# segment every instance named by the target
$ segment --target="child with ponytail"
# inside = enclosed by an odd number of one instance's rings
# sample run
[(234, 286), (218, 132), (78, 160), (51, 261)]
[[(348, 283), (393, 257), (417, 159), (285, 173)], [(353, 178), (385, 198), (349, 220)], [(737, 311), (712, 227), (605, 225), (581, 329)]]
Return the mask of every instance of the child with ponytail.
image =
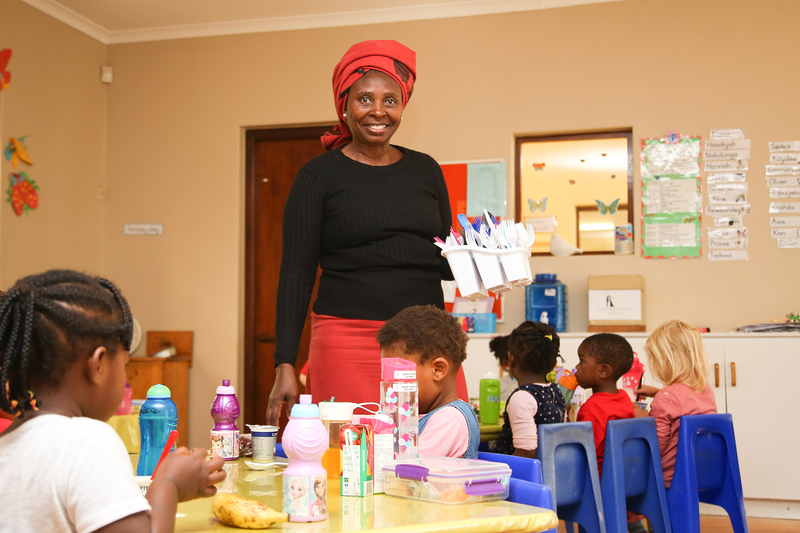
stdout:
[(534, 457), (538, 446), (538, 425), (564, 422), (566, 406), (564, 399), (556, 384), (547, 382), (546, 375), (555, 367), (559, 354), (560, 340), (555, 330), (550, 325), (529, 321), (525, 321), (510, 334), (508, 342), (509, 362), (509, 370), (520, 386), (510, 394), (507, 400), (503, 426), (494, 452), (530, 457)]
[(0, 436), (0, 494), (15, 495), (13, 504), (0, 505), (0, 529), (11, 531), (106, 531), (174, 531), (177, 502), (215, 494), (215, 484), (225, 479), (221, 457), (206, 460), (206, 450), (180, 448), (164, 459), (144, 499), (134, 478), (128, 453), (114, 430), (106, 422), (120, 405), (124, 392), (132, 331), (132, 317), (126, 300), (112, 282), (67, 270), (54, 270), (20, 279), (0, 300), (0, 410), (14, 421)]

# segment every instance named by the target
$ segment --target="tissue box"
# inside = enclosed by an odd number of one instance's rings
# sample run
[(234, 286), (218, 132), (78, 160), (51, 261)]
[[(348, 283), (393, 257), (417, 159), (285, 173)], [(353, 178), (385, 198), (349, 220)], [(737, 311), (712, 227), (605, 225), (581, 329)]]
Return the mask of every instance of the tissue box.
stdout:
[(589, 331), (645, 331), (644, 298), (644, 278), (640, 275), (612, 275), (608, 276), (588, 276), (589, 302)]

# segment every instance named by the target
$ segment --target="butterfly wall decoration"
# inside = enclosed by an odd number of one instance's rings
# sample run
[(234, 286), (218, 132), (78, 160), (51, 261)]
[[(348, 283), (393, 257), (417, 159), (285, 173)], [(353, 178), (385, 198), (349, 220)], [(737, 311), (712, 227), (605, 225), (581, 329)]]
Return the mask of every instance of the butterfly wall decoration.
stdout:
[(0, 91), (7, 89), (10, 83), (11, 79), (11, 73), (5, 70), (12, 54), (12, 50), (8, 49), (0, 50)]
[(569, 179), (571, 180), (568, 180), (570, 185), (574, 185), (576, 184), (576, 180)]
[(538, 202), (534, 200), (529, 198), (528, 200), (530, 212), (535, 213), (538, 209), (542, 212), (546, 211), (547, 198), (544, 198), (539, 201)]
[(599, 211), (602, 215), (611, 214), (613, 215), (617, 212), (620, 200), (619, 197), (609, 204), (606, 204), (598, 199), (595, 200), (598, 206)]
[(532, 165), (535, 171), (543, 171), (545, 167), (545, 163), (532, 163)]

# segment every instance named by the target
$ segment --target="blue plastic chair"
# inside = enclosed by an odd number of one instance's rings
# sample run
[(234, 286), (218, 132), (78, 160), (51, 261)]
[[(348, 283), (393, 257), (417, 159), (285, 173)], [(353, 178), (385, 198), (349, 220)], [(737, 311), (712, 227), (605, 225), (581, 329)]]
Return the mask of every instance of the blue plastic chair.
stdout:
[(554, 510), (552, 495), (550, 488), (545, 485), (535, 483), (512, 477), (509, 481), (509, 495), (507, 500), (517, 503), (534, 506), (555, 511)]
[(601, 489), (606, 521), (606, 528), (609, 533), (626, 533), (628, 529), (626, 510), (646, 515), (653, 526), (655, 533), (671, 533), (669, 513), (664, 486), (663, 475), (655, 419), (647, 417), (609, 421), (607, 425), (604, 452), (604, 460), (601, 481)]
[(510, 455), (478, 451), (478, 459), (496, 462), (501, 462), (507, 464), (512, 470), (512, 478), (534, 483), (539, 484), (543, 484), (543, 479), (541, 463), (538, 459)]
[(537, 456), (541, 462), (544, 482), (552, 491), (558, 517), (566, 522), (567, 530), (572, 531), (571, 522), (578, 522), (581, 531), (589, 533), (606, 533), (606, 527), (599, 480), (592, 426), (591, 422), (570, 422), (557, 424), (544, 424), (538, 426), (538, 443)]
[(681, 417), (676, 461), (672, 483), (666, 494), (673, 531), (684, 533), (700, 533), (699, 501), (723, 507), (728, 514), (735, 533), (749, 533), (746, 517), (741, 479), (732, 418), (731, 414), (709, 414), (705, 415), (689, 415)]

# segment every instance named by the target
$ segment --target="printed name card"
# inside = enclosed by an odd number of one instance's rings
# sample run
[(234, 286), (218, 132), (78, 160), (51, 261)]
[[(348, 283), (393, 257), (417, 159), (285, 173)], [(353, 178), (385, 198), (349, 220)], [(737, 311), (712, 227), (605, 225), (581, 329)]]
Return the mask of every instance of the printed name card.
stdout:
[(714, 226), (718, 227), (743, 228), (743, 216), (739, 215), (735, 215), (731, 216), (714, 217)]
[(771, 198), (781, 199), (782, 198), (800, 198), (800, 187), (779, 187), (775, 188), (769, 188)]
[(704, 151), (704, 157), (707, 160), (746, 160), (750, 158), (750, 150), (746, 149), (747, 150), (724, 150)]
[(749, 170), (748, 160), (738, 159), (739, 160), (717, 161), (704, 161), (704, 171), (713, 172), (736, 171)]
[(708, 205), (705, 212), (709, 215), (741, 215), (750, 213), (750, 205), (744, 205), (738, 206), (734, 205)]
[(769, 206), (769, 213), (800, 213), (800, 202), (771, 202)]
[(771, 153), (769, 161), (771, 164), (786, 165), (794, 165), (800, 163), (800, 154), (796, 153), (783, 153), (780, 152), (776, 153)]
[(728, 250), (724, 251), (716, 250), (709, 250), (708, 255), (708, 259), (712, 261), (721, 261), (744, 260), (748, 260), (748, 250)]
[(709, 138), (713, 140), (730, 139), (745, 140), (745, 131), (742, 129), (711, 129), (710, 132)]
[(767, 177), (767, 186), (800, 186), (800, 178), (788, 177)]
[(777, 165), (768, 164), (766, 167), (766, 176), (794, 175), (798, 175), (800, 172), (800, 165)]
[(704, 148), (706, 151), (713, 150), (749, 150), (751, 147), (751, 139), (722, 139), (716, 140), (712, 139), (710, 140), (706, 140), (704, 144)]
[(769, 222), (770, 227), (800, 227), (800, 216), (796, 216), (780, 217), (776, 216), (774, 217), (770, 217)]
[(769, 152), (800, 152), (800, 141), (786, 141), (782, 142), (769, 142)]
[(774, 238), (796, 238), (800, 237), (800, 230), (793, 228), (771, 228), (771, 236)]

